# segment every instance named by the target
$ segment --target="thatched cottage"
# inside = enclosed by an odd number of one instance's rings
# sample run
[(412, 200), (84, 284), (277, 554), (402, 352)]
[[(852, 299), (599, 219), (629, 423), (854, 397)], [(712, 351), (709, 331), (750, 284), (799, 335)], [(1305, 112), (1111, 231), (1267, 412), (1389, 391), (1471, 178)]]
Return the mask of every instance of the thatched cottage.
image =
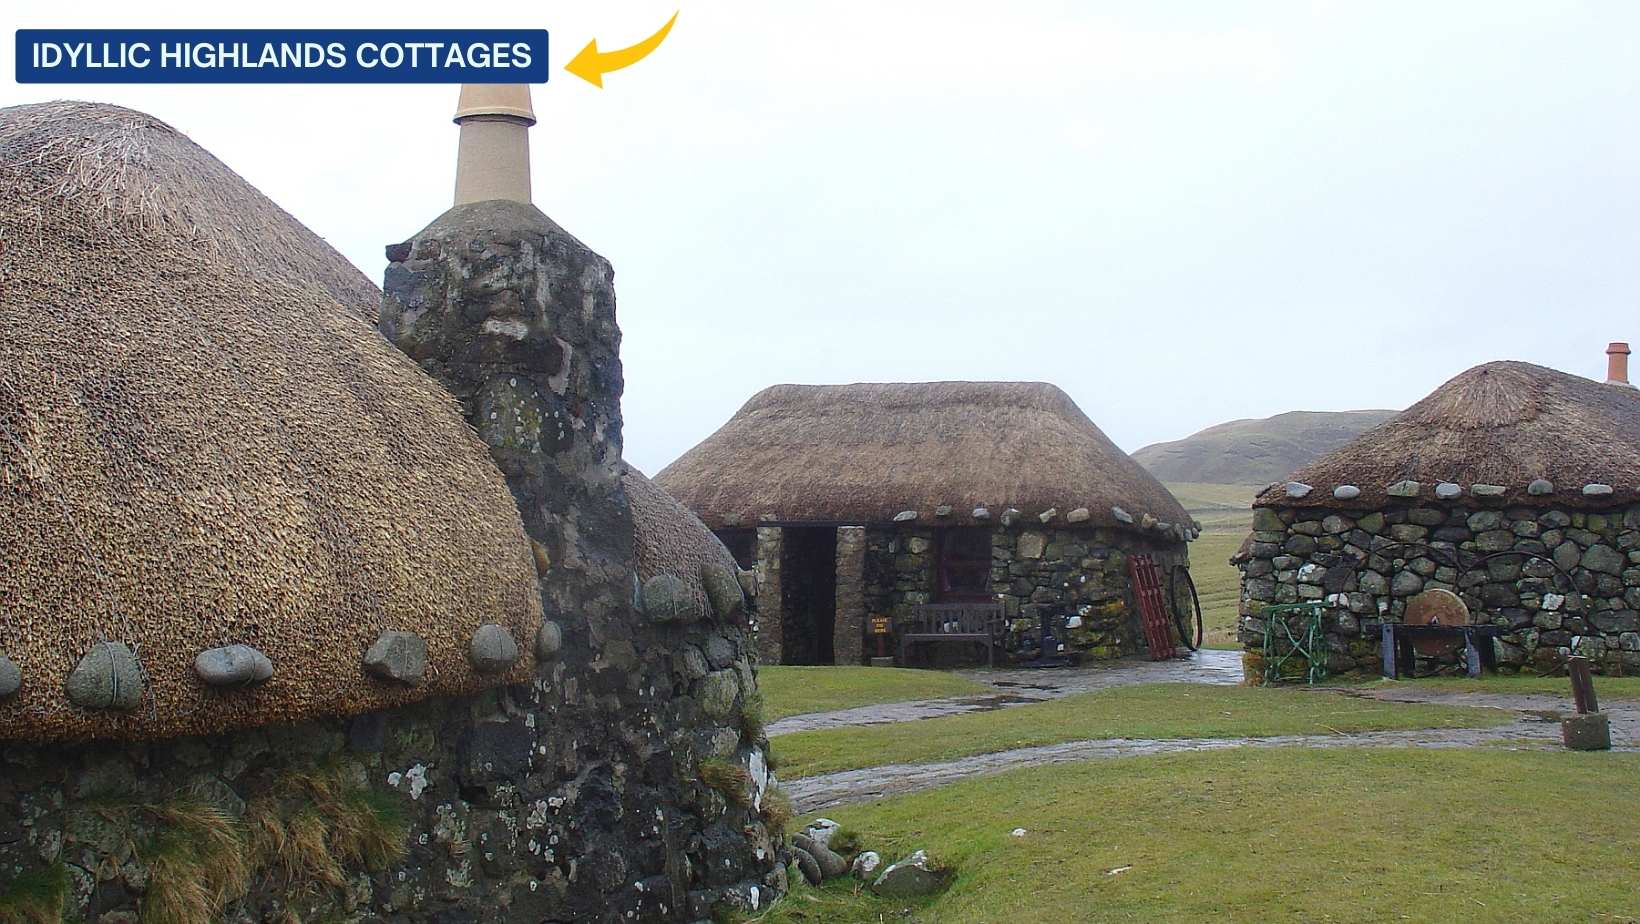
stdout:
[[(757, 721), (745, 606), (729, 552), (683, 508), (621, 462), (620, 365), (610, 266), (525, 201), (470, 197), (392, 253), (387, 296), (304, 226), (179, 132), (142, 113), (85, 102), (0, 108), (0, 650), (0, 920), (392, 920), (397, 921), (700, 920), (727, 906), (749, 911), (782, 888), (775, 798)], [(528, 90), (511, 87), (512, 106), (468, 99), (460, 121), (484, 123), (486, 150), (524, 143)], [(708, 759), (744, 769), (742, 791), (706, 786), (699, 768)], [(469, 192), (495, 171), (464, 170)]]
[(1142, 644), (1124, 566), (1128, 552), (1149, 552), (1165, 568), (1187, 563), (1187, 542), (1199, 531), (1174, 497), (1100, 431), (1063, 391), (1049, 384), (1017, 382), (942, 382), (824, 386), (778, 385), (756, 394), (725, 425), (657, 475), (656, 480), (719, 534), (741, 564), (758, 574), (758, 647), (769, 662), (852, 665), (871, 653), (865, 637), (871, 616), (900, 617), (916, 604), (998, 600), (1023, 632), (1043, 610), (1071, 617), (1073, 645), (1104, 657), (1136, 652)]
[(1263, 645), (1265, 605), (1318, 599), (1332, 604), (1323, 623), (1332, 671), (1378, 671), (1381, 622), (1404, 620), (1410, 600), (1427, 591), (1442, 590), (1460, 595), (1472, 621), (1508, 628), (1494, 644), (1500, 665), (1555, 670), (1569, 653), (1583, 653), (1608, 672), (1640, 670), (1640, 395), (1627, 381), (1627, 345), (1611, 344), (1608, 381), (1600, 382), (1522, 362), (1492, 362), (1463, 372), (1398, 416), (1263, 491), (1256, 499), (1254, 531), (1235, 560), (1242, 572), (1240, 638), (1253, 649)]

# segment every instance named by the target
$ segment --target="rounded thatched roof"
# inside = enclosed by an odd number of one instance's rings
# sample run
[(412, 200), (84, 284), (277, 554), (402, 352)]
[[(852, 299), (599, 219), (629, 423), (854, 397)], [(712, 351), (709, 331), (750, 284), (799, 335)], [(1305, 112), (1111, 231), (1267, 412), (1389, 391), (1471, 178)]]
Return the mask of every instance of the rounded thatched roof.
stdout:
[(1467, 503), (1501, 503), (1580, 508), (1607, 507), (1640, 501), (1640, 392), (1628, 385), (1606, 384), (1524, 362), (1502, 361), (1477, 366), (1458, 375), (1401, 414), (1294, 473), (1289, 481), (1269, 487), (1254, 501), (1257, 506), (1375, 509), (1389, 504), (1437, 500)]
[(621, 479), (632, 509), (639, 577), (643, 582), (662, 574), (672, 575), (684, 581), (695, 592), (699, 605), (708, 605), (709, 601), (701, 575), (706, 566), (717, 566), (730, 575), (736, 575), (738, 566), (725, 546), (697, 517), (637, 469), (623, 462)]
[[(505, 481), (447, 393), (381, 338), (363, 316), (379, 294), (336, 253), (187, 138), (147, 115), (105, 105), (55, 103), (0, 109), (0, 524), (0, 655), (20, 666), (23, 687), (0, 702), (0, 738), (162, 737), (364, 711), (436, 695), (473, 691), (528, 676), (527, 659), (509, 674), (478, 676), (468, 665), (469, 637), (483, 623), (501, 623), (525, 649), (542, 615), (532, 556)], [(146, 676), (144, 701), (130, 713), (91, 712), (69, 703), (64, 683), (82, 657), (103, 639), (133, 646)], [(416, 632), (427, 642), (426, 681), (415, 688), (365, 677), (363, 652), (388, 629)], [(194, 658), (201, 650), (232, 644), (253, 645), (272, 660), (273, 678), (243, 690), (207, 687), (194, 675)]]
[(655, 481), (712, 527), (754, 526), (761, 522), (867, 524), (888, 523), (915, 511), (917, 525), (975, 524), (975, 510), (983, 507), (993, 523), (1012, 507), (1026, 523), (1054, 509), (1054, 524), (1065, 524), (1073, 511), (1086, 511), (1087, 524), (1141, 529), (1158, 522), (1170, 529), (1191, 522), (1176, 498), (1101, 432), (1062, 390), (1045, 383), (943, 382), (822, 386), (778, 385), (756, 394), (724, 426), (658, 474)]

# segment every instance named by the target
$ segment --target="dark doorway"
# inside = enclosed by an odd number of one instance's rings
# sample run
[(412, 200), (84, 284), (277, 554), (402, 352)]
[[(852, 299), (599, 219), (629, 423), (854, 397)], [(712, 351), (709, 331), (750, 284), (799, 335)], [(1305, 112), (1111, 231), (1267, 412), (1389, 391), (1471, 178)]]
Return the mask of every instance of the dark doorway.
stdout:
[(750, 570), (756, 567), (756, 530), (748, 528), (724, 529), (714, 531), (718, 538), (726, 547), (741, 569)]
[(835, 660), (834, 647), (834, 629), (836, 613), (836, 530), (831, 528), (784, 528), (781, 571), (783, 623), (782, 628), (782, 664), (833, 664)]
[(983, 528), (954, 528), (941, 530), (936, 535), (938, 560), (935, 601), (945, 603), (972, 602), (990, 602), (993, 598), (991, 587), (992, 555), (991, 530)]

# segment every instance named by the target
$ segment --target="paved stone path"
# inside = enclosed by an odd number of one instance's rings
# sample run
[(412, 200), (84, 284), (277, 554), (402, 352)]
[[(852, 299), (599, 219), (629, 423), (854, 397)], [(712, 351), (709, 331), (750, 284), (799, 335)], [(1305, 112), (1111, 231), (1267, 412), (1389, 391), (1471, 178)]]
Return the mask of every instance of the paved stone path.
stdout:
[[(1396, 702), (1426, 703), (1503, 709), (1517, 716), (1509, 725), (1480, 729), (1433, 729), (1368, 733), (1247, 738), (1082, 740), (974, 756), (942, 763), (892, 765), (834, 773), (783, 783), (800, 813), (927, 789), (973, 776), (1027, 766), (1096, 759), (1242, 747), (1502, 747), (1559, 748), (1559, 715), (1571, 709), (1569, 696), (1458, 692), (1422, 687), (1398, 686), (1316, 690), (1313, 695), (1356, 696)], [(991, 710), (1054, 699), (1073, 694), (1139, 683), (1186, 682), (1233, 685), (1242, 682), (1240, 652), (1204, 650), (1187, 659), (1159, 662), (1128, 660), (1067, 669), (968, 670), (961, 674), (996, 690), (982, 695), (879, 705), (790, 717), (770, 724), (770, 736), (817, 729), (894, 723)], [(1611, 719), (1614, 750), (1640, 752), (1640, 700), (1602, 703)]]
[[(1348, 734), (1204, 739), (1109, 739), (1076, 741), (973, 756), (943, 763), (893, 765), (841, 772), (783, 782), (800, 813), (932, 788), (967, 778), (1026, 766), (1169, 753), (1217, 750), (1239, 747), (1405, 747), (1448, 748), (1463, 747), (1560, 748), (1558, 713), (1571, 707), (1558, 697), (1426, 693), (1416, 690), (1397, 690), (1386, 693), (1351, 691), (1316, 691), (1315, 695), (1360, 695), (1403, 702), (1434, 702), (1510, 709), (1518, 717), (1508, 725), (1476, 729), (1432, 729)], [(1640, 752), (1640, 701), (1603, 704), (1611, 716), (1614, 751)]]
[(996, 692), (971, 696), (866, 706), (837, 711), (793, 716), (771, 723), (767, 731), (771, 737), (802, 731), (858, 725), (886, 724), (1002, 708), (1054, 699), (1073, 694), (1132, 684), (1164, 682), (1186, 682), (1236, 685), (1242, 681), (1240, 651), (1202, 650), (1190, 658), (1156, 662), (1131, 659), (1063, 669), (977, 669), (958, 672), (961, 676), (991, 686)]

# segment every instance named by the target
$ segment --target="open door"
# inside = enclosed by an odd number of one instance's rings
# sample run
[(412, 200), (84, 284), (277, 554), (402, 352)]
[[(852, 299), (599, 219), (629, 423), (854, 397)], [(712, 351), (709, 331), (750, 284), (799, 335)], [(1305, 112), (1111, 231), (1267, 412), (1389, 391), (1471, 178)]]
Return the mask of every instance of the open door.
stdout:
[(836, 585), (836, 530), (829, 527), (785, 527), (781, 567), (783, 624), (782, 663), (808, 665), (835, 663)]

